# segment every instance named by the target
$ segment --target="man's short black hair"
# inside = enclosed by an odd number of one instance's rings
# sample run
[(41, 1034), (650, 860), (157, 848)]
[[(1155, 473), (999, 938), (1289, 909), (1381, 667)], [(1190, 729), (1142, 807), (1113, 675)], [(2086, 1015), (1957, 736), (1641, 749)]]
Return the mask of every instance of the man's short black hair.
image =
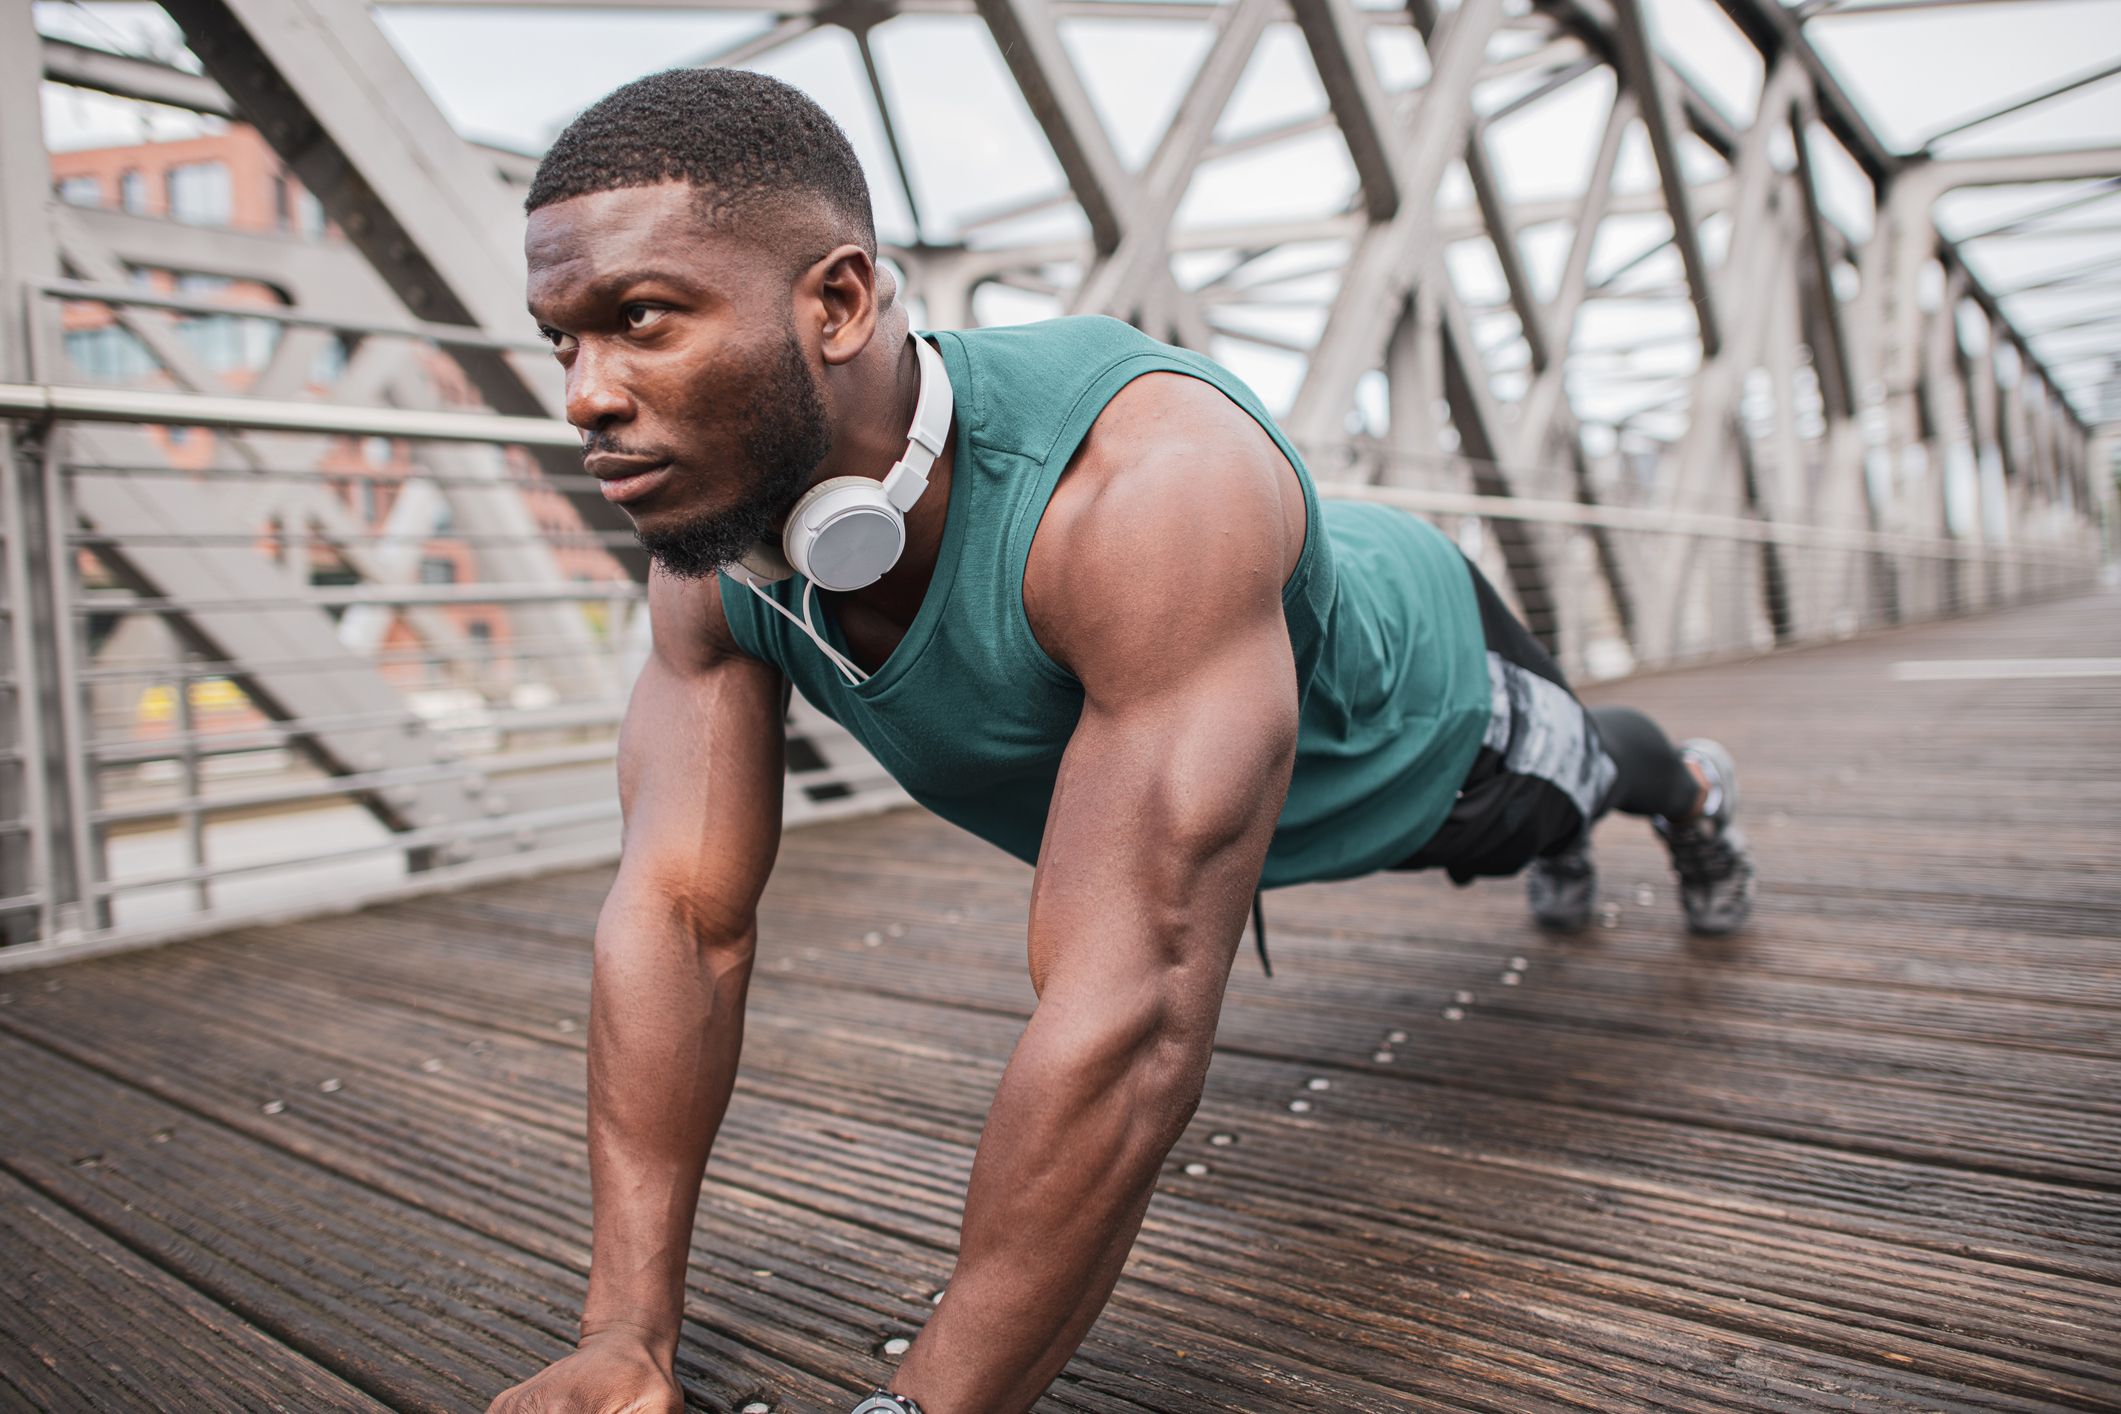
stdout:
[(537, 167), (524, 210), (596, 192), (682, 180), (701, 190), (704, 212), (716, 225), (739, 225), (747, 215), (795, 194), (809, 194), (826, 201), (873, 257), (876, 247), (869, 191), (862, 169), (844, 133), (810, 97), (779, 80), (740, 69), (678, 69), (649, 75), (621, 86), (578, 115), (554, 142)]

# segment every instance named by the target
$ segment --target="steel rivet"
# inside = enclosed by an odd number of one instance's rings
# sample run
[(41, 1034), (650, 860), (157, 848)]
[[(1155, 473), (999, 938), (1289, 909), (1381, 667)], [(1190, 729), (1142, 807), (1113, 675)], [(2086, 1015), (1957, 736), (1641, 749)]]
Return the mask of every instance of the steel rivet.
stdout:
[(883, 940), (882, 933), (875, 931), (870, 931), (863, 936), (862, 941), (864, 945), (872, 948), (879, 946)]
[(1229, 1147), (1237, 1142), (1236, 1135), (1225, 1132), (1217, 1132), (1210, 1135), (1209, 1141), (1212, 1146), (1219, 1147)]
[(1465, 1012), (1459, 1007), (1453, 1006), (1443, 1009), (1442, 1018), (1447, 1021), (1454, 1022), (1462, 1020)]
[(1641, 885), (1636, 888), (1634, 896), (1636, 902), (1639, 906), (1648, 907), (1653, 905), (1655, 901), (1655, 892), (1649, 885)]
[(771, 1404), (764, 1401), (752, 1401), (742, 1406), (739, 1414), (771, 1414), (772, 1408)]
[(1310, 1100), (1297, 1099), (1289, 1102), (1288, 1108), (1293, 1113), (1308, 1113), (1312, 1107)]
[(888, 936), (895, 938), (903, 937), (907, 931), (905, 925), (901, 923), (892, 923), (887, 929)]
[(752, 1275), (759, 1278), (771, 1278), (774, 1274), (772, 1270), (768, 1269), (753, 1269)]
[(1380, 1064), (1393, 1062), (1394, 1058), (1394, 1052), (1380, 1049), (1373, 1054), (1373, 1061)]
[(444, 1064), (441, 1059), (432, 1057), (422, 1061), (420, 1068), (424, 1072), (432, 1074), (443, 1070)]
[(1207, 1175), (1210, 1171), (1207, 1164), (1195, 1161), (1185, 1164), (1183, 1170), (1187, 1176), (1198, 1177)]
[(1504, 972), (1499, 979), (1503, 985), (1513, 986), (1521, 984), (1521, 974), (1514, 972)]
[(1473, 992), (1462, 989), (1455, 992), (1453, 999), (1454, 1003), (1461, 1007), (1473, 1005), (1475, 999)]
[(1330, 1089), (1330, 1081), (1322, 1077), (1315, 1077), (1307, 1080), (1307, 1088), (1312, 1091), (1324, 1091)]
[(910, 1339), (903, 1337), (893, 1337), (882, 1344), (881, 1353), (888, 1356), (896, 1356), (903, 1355), (910, 1347), (911, 1343)]
[(334, 1077), (320, 1082), (319, 1089), (325, 1093), (337, 1093), (342, 1087), (341, 1082)]
[(1511, 971), (1523, 973), (1528, 967), (1528, 960), (1522, 956), (1513, 956), (1509, 961), (1508, 966)]
[(576, 1030), (577, 1023), (572, 1018), (561, 1018), (555, 1022), (556, 1029), (563, 1033), (570, 1033)]
[(1405, 1043), (1408, 1039), (1407, 1032), (1395, 1030), (1388, 1034), (1387, 1039), (1388, 1043), (1396, 1045)]
[(262, 1112), (267, 1115), (276, 1115), (282, 1113), (286, 1107), (283, 1101), (273, 1100), (261, 1105)]
[(930, 1298), (931, 1304), (939, 1305), (942, 1301), (946, 1293), (946, 1289), (939, 1289), (932, 1294)]

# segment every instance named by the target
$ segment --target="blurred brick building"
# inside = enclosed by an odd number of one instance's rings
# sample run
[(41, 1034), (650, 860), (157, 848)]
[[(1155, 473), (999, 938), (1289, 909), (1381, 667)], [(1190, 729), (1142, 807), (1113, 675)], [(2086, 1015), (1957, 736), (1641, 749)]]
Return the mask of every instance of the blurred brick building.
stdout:
[[(335, 242), (343, 238), (318, 203), (249, 125), (230, 123), (222, 131), (176, 140), (53, 153), (52, 188), (61, 203), (189, 224), (283, 235), (289, 239)], [(227, 392), (249, 391), (279, 348), (283, 325), (238, 314), (136, 310), (123, 317), (105, 303), (69, 300), (62, 310), (64, 381), (155, 388), (177, 386), (127, 320), (164, 320)], [(315, 466), (366, 537), (382, 537), (406, 481), (423, 473), (419, 448), (401, 439), (337, 437)], [(589, 539), (578, 516), (559, 493), (541, 487), (535, 462), (514, 448), (505, 450), (507, 469), (526, 484), (525, 498), (562, 578), (579, 583), (623, 582), (624, 571)], [(177, 269), (136, 266), (127, 271), (131, 282), (158, 293), (234, 306), (284, 304), (286, 297), (265, 283)], [(428, 584), (472, 584), (482, 578), (477, 539), (459, 528), (443, 487), (443, 509), (419, 548), (419, 581)], [(510, 681), (511, 623), (506, 605), (452, 604), (439, 608), (485, 656), (489, 680)], [(377, 652), (387, 674), (408, 688), (446, 685), (445, 666), (432, 661), (401, 616), (391, 624)], [(237, 466), (211, 430), (155, 427), (151, 431), (173, 467), (205, 472)], [(480, 408), (476, 394), (448, 354), (422, 346), (418, 364), (445, 406)], [(301, 379), (303, 397), (328, 402), (358, 339), (342, 335), (328, 342)], [(329, 543), (304, 535), (312, 584), (353, 583), (357, 578)], [(263, 552), (287, 554), (289, 529), (262, 519), (253, 531)], [(196, 704), (208, 713), (230, 707), (226, 691), (195, 691)], [(603, 604), (591, 602), (582, 609), (598, 632), (605, 630)], [(101, 568), (85, 558), (83, 572), (95, 583)]]

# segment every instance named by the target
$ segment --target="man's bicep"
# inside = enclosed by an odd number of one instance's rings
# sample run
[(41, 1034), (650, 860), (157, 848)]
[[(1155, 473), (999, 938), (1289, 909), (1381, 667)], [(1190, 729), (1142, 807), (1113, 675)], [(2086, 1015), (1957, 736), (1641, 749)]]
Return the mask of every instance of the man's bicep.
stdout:
[(756, 660), (730, 654), (702, 663), (675, 663), (659, 652), (650, 657), (635, 685), (620, 733), (618, 771), (624, 826), (621, 864), (607, 910), (677, 910), (689, 930), (703, 941), (728, 941), (747, 933), (773, 863), (780, 835), (783, 769), (781, 674)]
[[(1180, 990), (1197, 994), (1212, 975), (1217, 998), (1289, 784), (1297, 732), (1296, 674), (1277, 586), (1255, 575), (1188, 609), (1184, 642), (1165, 642), (1151, 620), (1112, 625), (1099, 641), (1079, 638), (1076, 661), (1087, 699), (1063, 762), (1047, 826), (1034, 898), (1032, 964), (1035, 983), (1068, 978), (1080, 961), (1105, 982), (1184, 976)], [(1236, 544), (1232, 573), (1241, 576), (1261, 557)]]

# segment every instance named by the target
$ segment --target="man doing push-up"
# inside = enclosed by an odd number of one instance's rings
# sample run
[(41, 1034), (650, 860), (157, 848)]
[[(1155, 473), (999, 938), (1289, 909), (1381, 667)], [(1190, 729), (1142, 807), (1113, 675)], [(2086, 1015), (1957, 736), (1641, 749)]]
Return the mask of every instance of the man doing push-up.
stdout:
[(1725, 933), (1745, 919), (1753, 890), (1728, 755), (1705, 740), (1677, 749), (1640, 713), (1580, 706), (1552, 661), (1446, 536), (1392, 507), (1321, 501), (1298, 455), (1242, 382), (1213, 362), (1101, 317), (916, 336), (877, 253), (867, 187), (847, 140), (813, 102), (779, 82), (743, 72), (683, 69), (629, 83), (581, 114), (543, 159), (528, 198), (529, 306), (565, 371), (567, 417), (582, 432), (586, 463), (649, 550), (653, 654), (634, 688), (620, 739), (623, 857), (596, 929), (588, 1051), (594, 1253), (578, 1351), (494, 1400), (496, 1411), (681, 1409), (673, 1368), (698, 1188), (736, 1074), (759, 899), (779, 843), (786, 685), (847, 727), (921, 804), (1035, 865), (1027, 940), (1036, 1007), (1005, 1069), (975, 1157), (949, 1292), (870, 1411), (1001, 1414), (1028, 1409), (1080, 1344), (1113, 1290), (1169, 1151), (1199, 1102), (1232, 958), (1257, 888), (1431, 866), (1465, 879), (1527, 870), (1538, 920), (1578, 928), (1593, 906), (1589, 829), (1609, 809), (1649, 817), (1671, 849), (1690, 926)]

